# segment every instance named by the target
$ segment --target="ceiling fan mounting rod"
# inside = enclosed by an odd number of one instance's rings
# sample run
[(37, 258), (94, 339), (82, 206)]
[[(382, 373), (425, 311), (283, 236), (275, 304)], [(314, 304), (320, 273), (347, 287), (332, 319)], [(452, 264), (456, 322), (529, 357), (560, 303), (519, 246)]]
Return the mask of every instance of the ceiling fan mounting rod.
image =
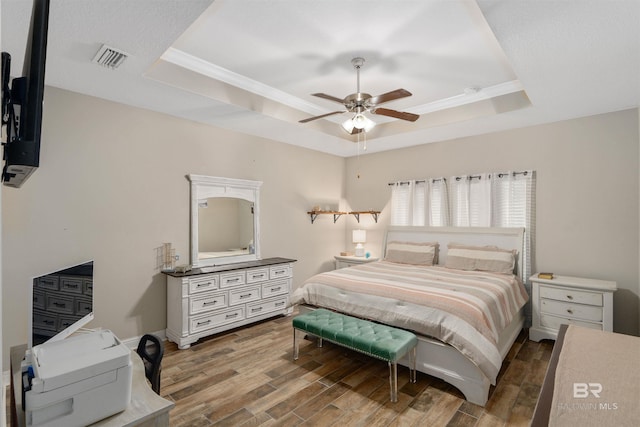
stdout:
[(365, 61), (364, 58), (360, 57), (354, 57), (351, 62), (355, 69), (356, 69), (357, 75), (357, 92), (359, 95), (360, 91), (360, 69), (362, 65), (363, 65)]

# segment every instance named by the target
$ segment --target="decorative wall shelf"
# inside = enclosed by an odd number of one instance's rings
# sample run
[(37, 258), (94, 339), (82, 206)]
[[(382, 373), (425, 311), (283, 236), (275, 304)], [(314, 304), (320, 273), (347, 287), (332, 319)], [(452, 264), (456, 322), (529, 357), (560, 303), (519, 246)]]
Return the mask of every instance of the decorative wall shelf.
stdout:
[(334, 223), (335, 223), (339, 217), (345, 214), (346, 214), (346, 212), (334, 211), (310, 211), (306, 213), (309, 214), (311, 219), (311, 223), (313, 224), (318, 215), (323, 214), (329, 214), (333, 215), (334, 221), (333, 219)]
[(351, 211), (353, 212), (349, 212), (349, 214), (353, 214), (359, 224), (360, 220), (360, 214), (368, 214), (372, 215), (373, 218), (376, 223), (378, 222), (378, 217), (380, 213), (380, 211)]
[(310, 216), (312, 225), (313, 224), (318, 215), (324, 214), (328, 214), (333, 215), (333, 222), (336, 223), (337, 219), (341, 216), (347, 214), (355, 215), (354, 216), (359, 224), (360, 221), (360, 214), (370, 214), (373, 218), (376, 223), (378, 222), (378, 217), (381, 211), (353, 211), (349, 212), (333, 211), (310, 211), (306, 213)]

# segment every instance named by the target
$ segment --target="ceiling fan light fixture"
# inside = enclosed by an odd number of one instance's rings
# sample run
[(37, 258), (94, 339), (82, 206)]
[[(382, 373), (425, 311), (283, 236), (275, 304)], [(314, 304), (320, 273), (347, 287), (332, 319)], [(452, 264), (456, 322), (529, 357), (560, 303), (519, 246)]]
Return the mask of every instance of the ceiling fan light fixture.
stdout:
[(355, 127), (353, 119), (350, 118), (342, 123), (342, 126), (345, 131), (350, 134), (352, 133), (352, 132)]
[(376, 123), (361, 113), (357, 113), (355, 116), (349, 119), (342, 123), (342, 126), (345, 131), (350, 134), (352, 133), (354, 129), (359, 129), (367, 132), (371, 130), (375, 127)]

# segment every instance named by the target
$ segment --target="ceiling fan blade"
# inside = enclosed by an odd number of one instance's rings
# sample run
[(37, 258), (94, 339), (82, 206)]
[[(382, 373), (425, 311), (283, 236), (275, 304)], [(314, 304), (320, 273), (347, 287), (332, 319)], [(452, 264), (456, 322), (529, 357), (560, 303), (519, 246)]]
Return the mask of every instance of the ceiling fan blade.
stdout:
[(344, 100), (333, 96), (322, 93), (315, 93), (311, 95), (314, 96), (322, 98), (342, 104), (344, 104)]
[(373, 97), (368, 101), (369, 105), (373, 106), (392, 101), (398, 99), (410, 96), (412, 95), (410, 92), (404, 89), (398, 89), (393, 91), (376, 96)]
[(322, 115), (316, 116), (301, 120), (299, 120), (299, 123), (305, 123), (318, 119), (337, 114), (341, 114), (345, 112), (346, 111), (332, 111), (334, 112), (327, 113)]
[(384, 108), (377, 108), (371, 111), (372, 113), (391, 117), (409, 121), (414, 122), (421, 116), (411, 113), (398, 111)]

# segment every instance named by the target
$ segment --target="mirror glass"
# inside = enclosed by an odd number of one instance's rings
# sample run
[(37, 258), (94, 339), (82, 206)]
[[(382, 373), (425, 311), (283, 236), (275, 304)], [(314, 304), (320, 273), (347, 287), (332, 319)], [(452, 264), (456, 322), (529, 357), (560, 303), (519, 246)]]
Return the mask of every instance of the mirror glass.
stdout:
[(247, 200), (228, 197), (212, 197), (198, 201), (198, 233), (199, 237), (198, 248), (198, 255), (199, 259), (252, 254), (254, 250), (254, 223), (253, 213), (254, 203)]
[(211, 266), (259, 259), (259, 190), (262, 182), (254, 181), (196, 175), (188, 175), (191, 182), (191, 263), (194, 267)]

